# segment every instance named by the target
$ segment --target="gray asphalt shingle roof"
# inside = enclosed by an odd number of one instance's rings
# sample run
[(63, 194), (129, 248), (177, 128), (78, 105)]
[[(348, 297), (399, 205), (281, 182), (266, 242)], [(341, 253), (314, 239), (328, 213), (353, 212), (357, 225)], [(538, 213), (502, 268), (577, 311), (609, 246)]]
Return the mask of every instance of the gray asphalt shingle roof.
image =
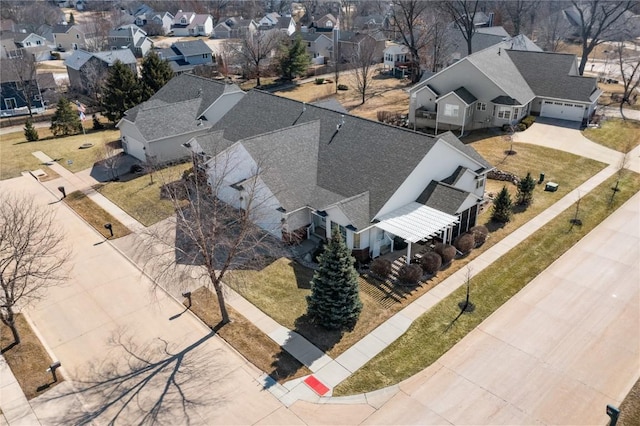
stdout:
[[(346, 203), (341, 207), (359, 229), (363, 230), (434, 145), (437, 139), (442, 139), (478, 162), (483, 167), (492, 167), (472, 148), (464, 145), (452, 134), (443, 134), (435, 138), (419, 133), (319, 107), (280, 97), (257, 90), (251, 90), (211, 129), (224, 131), (224, 138), (230, 141), (238, 141), (284, 129), (296, 125), (296, 132), (286, 134), (287, 138), (295, 135), (306, 144), (312, 143), (307, 139), (312, 131), (300, 124), (318, 122), (317, 129), (313, 128), (313, 138), (317, 144), (317, 169), (315, 197), (305, 203), (317, 208), (341, 201)], [(304, 172), (309, 174), (307, 152), (300, 150), (291, 150), (282, 154), (288, 159), (280, 164), (280, 168), (288, 168), (300, 161), (305, 165)], [(277, 145), (283, 136), (280, 132), (261, 140)], [(347, 203), (345, 199), (358, 196), (368, 192), (367, 209), (362, 208), (364, 201), (360, 198)], [(294, 195), (286, 201), (297, 208), (302, 196)], [(281, 176), (282, 182), (304, 181), (299, 176), (292, 180)]]
[(576, 57), (572, 54), (564, 54), (545, 52), (535, 52), (515, 51), (510, 50), (506, 52), (535, 94), (541, 97), (548, 97), (585, 102), (590, 102), (590, 97), (597, 88), (597, 79), (593, 77), (587, 77), (569, 74), (575, 65)]
[(212, 50), (206, 45), (203, 40), (197, 40), (182, 42), (176, 42), (172, 44), (171, 48), (178, 51), (181, 54), (185, 56), (189, 56), (205, 54), (211, 54)]
[(469, 193), (460, 189), (455, 188), (447, 184), (435, 181), (431, 181), (416, 201), (427, 206), (451, 215), (455, 215), (466, 200), (469, 195)]
[(454, 89), (454, 93), (460, 97), (467, 105), (470, 105), (477, 101), (477, 98), (472, 94), (465, 88), (461, 87), (455, 90)]

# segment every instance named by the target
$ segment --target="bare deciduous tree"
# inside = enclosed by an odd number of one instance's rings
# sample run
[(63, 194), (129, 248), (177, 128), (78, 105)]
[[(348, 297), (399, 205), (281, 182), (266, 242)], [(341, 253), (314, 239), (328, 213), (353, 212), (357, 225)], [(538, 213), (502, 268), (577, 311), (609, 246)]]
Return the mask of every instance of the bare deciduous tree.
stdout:
[(565, 4), (558, 1), (551, 1), (544, 4), (546, 17), (539, 21), (538, 28), (538, 35), (537, 40), (539, 45), (546, 51), (553, 52), (557, 52), (562, 41), (570, 34), (571, 28), (563, 13), (562, 8)]
[(16, 91), (16, 95), (21, 97), (25, 103), (30, 117), (33, 117), (33, 105), (37, 98), (41, 98), (41, 94), (37, 83), (36, 76), (37, 64), (33, 55), (23, 49), (16, 50), (16, 55), (2, 61), (8, 65), (3, 73), (6, 79), (6, 74), (12, 74), (14, 80), (18, 86)]
[(441, 3), (443, 9), (453, 22), (455, 26), (461, 33), (467, 44), (467, 52), (469, 55), (473, 53), (472, 42), (473, 37), (476, 31), (475, 20), (476, 14), (478, 11), (479, 0), (450, 0)]
[(102, 147), (96, 151), (96, 162), (100, 163), (109, 173), (110, 179), (115, 181), (119, 179), (118, 168), (122, 162), (123, 156), (122, 158), (123, 149), (114, 147), (113, 143), (105, 141)]
[(354, 78), (356, 89), (361, 96), (361, 104), (364, 104), (366, 100), (366, 95), (371, 86), (376, 59), (376, 41), (370, 37), (364, 37), (355, 47), (351, 60), (351, 62), (354, 66), (353, 78)]
[(11, 329), (15, 345), (20, 344), (20, 336), (15, 323), (16, 310), (25, 307), (42, 297), (46, 288), (63, 283), (67, 276), (66, 263), (70, 254), (63, 245), (62, 233), (54, 225), (53, 211), (37, 205), (32, 199), (3, 192), (0, 196), (0, 320)]
[(619, 42), (615, 48), (615, 52), (618, 57), (618, 63), (620, 68), (620, 72), (623, 83), (623, 95), (620, 104), (620, 113), (623, 119), (626, 120), (624, 113), (624, 103), (631, 105), (631, 100), (637, 99), (637, 90), (640, 84), (640, 62), (637, 57), (635, 58), (628, 58), (625, 54), (625, 46), (624, 42)]
[(427, 29), (424, 24), (424, 12), (432, 5), (428, 2), (417, 0), (395, 0), (392, 2), (391, 19), (391, 23), (394, 29), (400, 36), (403, 42), (409, 49), (411, 55), (412, 73), (412, 80), (417, 81), (420, 77), (419, 73), (421, 60), (420, 53), (427, 44)]
[(250, 73), (255, 76), (257, 86), (261, 85), (260, 80), (261, 74), (265, 61), (272, 56), (275, 50), (279, 47), (283, 34), (276, 30), (259, 30), (254, 33), (249, 33), (239, 42), (227, 42), (230, 49), (234, 50), (247, 66)]
[(580, 75), (582, 75), (588, 61), (589, 56), (595, 47), (607, 40), (619, 40), (624, 38), (626, 13), (633, 7), (636, 2), (632, 0), (622, 1), (594, 0), (584, 1), (572, 0), (572, 3), (578, 15), (578, 32), (581, 40), (582, 48), (582, 53), (578, 71)]
[(499, 5), (508, 17), (512, 28), (512, 34), (516, 36), (522, 33), (529, 17), (535, 12), (535, 8), (539, 6), (539, 3), (528, 0), (513, 0), (509, 1), (501, 2), (497, 5)]
[[(231, 320), (226, 306), (223, 280), (229, 271), (255, 268), (260, 269), (266, 260), (282, 255), (282, 247), (278, 240), (255, 224), (267, 221), (265, 213), (273, 198), (264, 191), (261, 181), (263, 170), (259, 163), (249, 168), (237, 151), (228, 150), (217, 154), (207, 164), (207, 172), (203, 172), (201, 155), (194, 154), (194, 172), (179, 181), (164, 185), (164, 192), (174, 205), (177, 214), (158, 226), (149, 228), (142, 238), (146, 253), (153, 253), (147, 263), (149, 271), (156, 281), (170, 285), (195, 283), (205, 286), (215, 293), (218, 301), (223, 325)], [(271, 224), (276, 229), (281, 227), (281, 223)], [(155, 174), (162, 176), (161, 171)]]

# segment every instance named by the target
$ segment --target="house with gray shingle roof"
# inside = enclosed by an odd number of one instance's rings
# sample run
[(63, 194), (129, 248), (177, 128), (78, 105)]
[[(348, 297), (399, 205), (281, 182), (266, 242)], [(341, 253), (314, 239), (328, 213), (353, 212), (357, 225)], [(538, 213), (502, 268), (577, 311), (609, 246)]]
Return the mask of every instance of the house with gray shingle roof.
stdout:
[[(252, 214), (260, 227), (285, 241), (297, 241), (308, 238), (323, 241), (331, 237), (331, 229), (338, 229), (356, 257), (362, 260), (393, 250), (393, 242), (396, 237), (413, 243), (434, 238), (448, 241), (475, 224), (479, 205), (483, 199), (486, 173), (493, 167), (471, 147), (463, 144), (450, 132), (435, 137), (351, 115), (320, 105), (308, 104), (252, 89), (205, 133), (194, 137), (187, 144), (194, 152), (198, 167), (206, 171), (218, 197), (234, 207), (244, 209), (253, 192), (259, 194), (258, 207)], [(221, 175), (216, 174), (223, 169), (228, 171)]]
[(206, 133), (244, 96), (244, 92), (236, 85), (210, 80), (190, 74), (182, 74), (172, 79), (148, 100), (127, 111), (116, 127), (120, 130), (124, 151), (144, 162), (164, 163), (187, 157), (189, 153), (182, 145), (195, 136)]
[(100, 52), (89, 52), (79, 49), (73, 51), (72, 55), (64, 61), (68, 73), (70, 86), (82, 92), (87, 92), (92, 85), (106, 77), (106, 71), (118, 61), (127, 66), (137, 75), (137, 64), (136, 59), (132, 52), (128, 49), (113, 50)]
[(157, 52), (160, 57), (168, 62), (175, 75), (193, 70), (196, 66), (201, 65), (212, 64), (213, 60), (213, 52), (205, 42), (201, 40), (191, 40), (193, 41), (175, 42), (168, 48), (157, 49)]
[(108, 40), (108, 45), (111, 50), (122, 49), (129, 49), (137, 57), (143, 57), (150, 51), (153, 46), (152, 40), (148, 37), (146, 32), (134, 24), (127, 24), (119, 27), (113, 30), (109, 31)]
[(209, 14), (197, 14), (193, 12), (188, 12), (178, 11), (174, 18), (171, 30), (174, 36), (204, 36), (209, 37), (213, 32), (213, 17)]
[(417, 84), (410, 91), (410, 102), (409, 121), (416, 128), (433, 128), (436, 133), (443, 130), (458, 130), (462, 133), (469, 130), (517, 123), (527, 115), (536, 115), (585, 123), (592, 115), (601, 92), (598, 88), (596, 78), (579, 76), (575, 55), (543, 52), (538, 49), (529, 50), (527, 43), (517, 37), (494, 45), (468, 56)]

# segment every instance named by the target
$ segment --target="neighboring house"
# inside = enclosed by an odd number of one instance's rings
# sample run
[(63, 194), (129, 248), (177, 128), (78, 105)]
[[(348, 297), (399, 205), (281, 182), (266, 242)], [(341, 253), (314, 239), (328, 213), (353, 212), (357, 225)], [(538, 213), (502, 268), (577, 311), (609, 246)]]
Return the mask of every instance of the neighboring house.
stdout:
[(137, 57), (143, 57), (150, 51), (153, 46), (153, 42), (147, 35), (147, 33), (134, 24), (127, 24), (109, 32), (108, 41), (109, 48), (113, 50), (118, 49), (128, 49)]
[(294, 34), (291, 38), (293, 39), (300, 36), (305, 44), (307, 52), (313, 63), (324, 63), (326, 59), (331, 57), (331, 54), (333, 42), (331, 38), (331, 34), (316, 32), (300, 32)]
[(89, 52), (82, 50), (77, 50), (73, 52), (71, 56), (64, 61), (69, 78), (70, 87), (83, 92), (87, 92), (105, 77), (106, 71), (118, 61), (126, 65), (137, 75), (137, 65), (136, 58), (130, 50), (125, 49), (100, 52)]
[(409, 48), (403, 45), (394, 43), (387, 46), (383, 52), (383, 62), (385, 70), (390, 70), (395, 75), (397, 72), (403, 76), (408, 72), (411, 57)]
[(168, 62), (172, 70), (177, 74), (193, 70), (196, 66), (210, 64), (213, 62), (213, 51), (201, 40), (193, 40), (195, 41), (179, 42), (173, 43), (169, 48), (157, 49), (157, 52), (160, 57)]
[(296, 20), (292, 17), (283, 17), (271, 28), (277, 29), (282, 32), (289, 36), (293, 35), (296, 31)]
[(261, 27), (266, 27), (270, 28), (276, 25), (281, 18), (280, 14), (276, 12), (272, 12), (267, 14), (256, 23)]
[(14, 33), (12, 32), (4, 32), (1, 36), (1, 43), (2, 47), (0, 57), (6, 58), (9, 57), (19, 57), (25, 54), (29, 54), (33, 56), (36, 61), (41, 61), (50, 59), (50, 51), (51, 47), (46, 38), (33, 33), (21, 32)]
[[(625, 41), (634, 39), (640, 36), (640, 15), (635, 15), (632, 11), (626, 10), (616, 21), (604, 28), (600, 35), (600, 39), (604, 41)], [(591, 11), (589, 3), (579, 3), (565, 9), (561, 13), (566, 23), (568, 23), (571, 29), (567, 35), (571, 41), (581, 41), (581, 35), (582, 20), (588, 23), (591, 19)], [(596, 21), (602, 20), (597, 18)]]
[(353, 19), (353, 28), (360, 31), (381, 30), (388, 30), (390, 26), (389, 19), (388, 17), (378, 14), (363, 16), (358, 16)]
[(180, 11), (175, 15), (171, 29), (174, 36), (211, 36), (213, 32), (213, 19), (211, 15), (207, 14), (197, 14), (193, 12), (184, 12)]
[(21, 72), (13, 66), (20, 66), (19, 61), (9, 64), (3, 60), (0, 63), (2, 71), (0, 74), (0, 116), (4, 117), (8, 116), (25, 115), (29, 113), (28, 108), (28, 100), (31, 99), (31, 108), (33, 113), (41, 113), (45, 111), (44, 103), (37, 79), (22, 82), (26, 78), (20, 75), (27, 76), (29, 71)]
[(213, 36), (218, 39), (243, 38), (250, 34), (254, 34), (259, 29), (259, 25), (255, 21), (248, 19), (243, 19), (240, 17), (231, 17), (220, 21), (213, 29)]
[(511, 50), (512, 40), (498, 44), (468, 56), (419, 83), (410, 90), (409, 122), (416, 128), (433, 128), (437, 131), (459, 129), (461, 133), (468, 130), (516, 123), (529, 114), (574, 121), (584, 122), (591, 117), (601, 92), (598, 88), (596, 78), (578, 76), (575, 55), (532, 51)]
[(338, 21), (333, 15), (329, 13), (321, 17), (313, 22), (312, 26), (320, 30), (332, 30), (337, 27)]
[[(210, 182), (223, 185), (215, 195), (236, 208), (244, 208), (249, 197), (245, 189), (254, 183), (259, 199), (253, 201), (258, 207), (252, 213), (260, 227), (285, 241), (295, 242), (307, 238), (320, 242), (329, 239), (333, 229), (338, 229), (356, 258), (363, 260), (393, 251), (397, 238), (413, 243), (434, 238), (449, 242), (456, 236), (475, 225), (484, 194), (486, 175), (492, 168), (473, 148), (460, 142), (451, 132), (434, 137), (252, 89), (205, 134), (196, 136), (187, 144), (192, 150), (198, 166), (208, 174)], [(222, 162), (230, 172), (221, 178), (215, 174)], [(257, 166), (264, 171), (255, 177)]]
[(52, 29), (54, 44), (57, 49), (61, 51), (83, 49), (87, 49), (87, 41), (85, 31), (78, 25), (55, 25)]
[(171, 31), (171, 27), (175, 18), (170, 12), (158, 13), (152, 12), (143, 13), (136, 15), (134, 23), (139, 27), (146, 28), (148, 35), (150, 30), (155, 31), (151, 34), (159, 33), (156, 35), (163, 35), (168, 33)]
[(342, 62), (350, 62), (356, 54), (357, 50), (361, 44), (366, 41), (375, 43), (375, 62), (383, 62), (383, 53), (386, 46), (386, 40), (381, 32), (370, 33), (372, 34), (343, 31), (333, 31), (334, 39), (339, 32), (339, 53)]
[(210, 80), (190, 74), (182, 74), (172, 79), (147, 101), (127, 111), (116, 127), (120, 130), (124, 151), (142, 161), (163, 163), (189, 157), (189, 152), (183, 145), (195, 136), (205, 133), (246, 94), (237, 85)]

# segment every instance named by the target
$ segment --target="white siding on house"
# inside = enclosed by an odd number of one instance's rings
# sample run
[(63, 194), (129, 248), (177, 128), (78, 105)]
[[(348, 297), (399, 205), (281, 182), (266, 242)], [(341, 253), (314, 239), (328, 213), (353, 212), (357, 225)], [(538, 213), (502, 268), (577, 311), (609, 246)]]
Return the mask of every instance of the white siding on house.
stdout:
[[(376, 218), (385, 214), (393, 211), (409, 203), (415, 201), (426, 187), (432, 180), (441, 181), (450, 176), (459, 165), (474, 170), (478, 169), (481, 166), (476, 162), (468, 157), (462, 155), (448, 144), (439, 139), (434, 146), (402, 184), (395, 193), (375, 215)], [(464, 186), (455, 186), (470, 192), (476, 192), (475, 184), (471, 185), (469, 182), (464, 181), (459, 184)]]
[(294, 231), (310, 224), (311, 220), (311, 209), (306, 207), (292, 212), (287, 212), (286, 219), (287, 226), (289, 231)]
[(121, 134), (121, 139), (123, 142), (123, 148), (126, 153), (144, 162), (147, 161), (144, 147), (145, 145), (143, 137), (135, 126), (129, 121), (123, 118), (117, 125), (118, 128)]
[(148, 142), (146, 151), (148, 156), (152, 156), (156, 162), (161, 163), (183, 158), (190, 155), (187, 149), (182, 145), (194, 137), (206, 133), (208, 129), (206, 129), (156, 140)]

